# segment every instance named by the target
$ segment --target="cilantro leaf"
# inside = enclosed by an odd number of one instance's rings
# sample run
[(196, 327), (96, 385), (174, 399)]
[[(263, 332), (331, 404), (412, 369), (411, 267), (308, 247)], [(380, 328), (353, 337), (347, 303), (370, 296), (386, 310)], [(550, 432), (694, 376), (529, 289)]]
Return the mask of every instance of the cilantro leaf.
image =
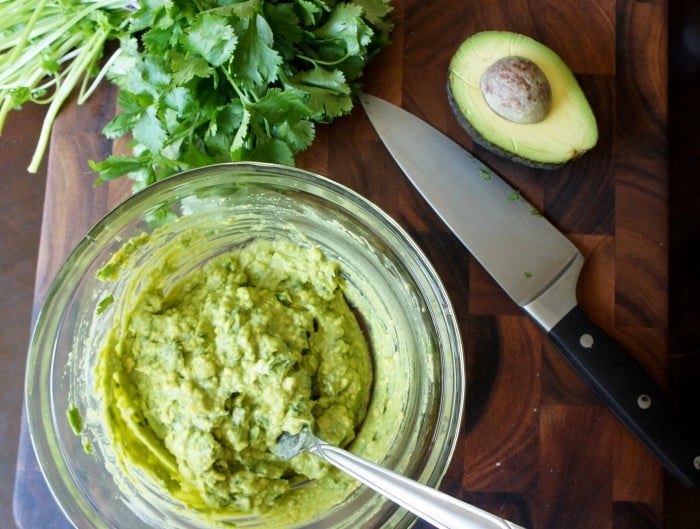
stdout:
[(290, 3), (284, 3), (276, 4), (266, 3), (264, 9), (266, 18), (274, 35), (275, 48), (282, 56), (285, 60), (293, 60), (296, 55), (296, 48), (302, 41), (304, 33), (295, 5)]
[(315, 32), (316, 34), (323, 39), (341, 42), (344, 43), (345, 55), (354, 55), (361, 54), (363, 49), (369, 44), (373, 33), (371, 29), (363, 20), (361, 16), (363, 12), (362, 6), (351, 3), (338, 3), (327, 22)]
[(344, 73), (339, 70), (329, 71), (317, 66), (312, 69), (300, 72), (287, 81), (288, 86), (292, 87), (309, 95), (308, 106), (313, 109), (315, 118), (319, 121), (324, 121), (348, 113), (352, 107), (351, 90), (346, 82)]
[(106, 138), (111, 139), (119, 138), (125, 136), (131, 131), (138, 121), (138, 114), (122, 112), (109, 121), (102, 131)]
[(133, 136), (135, 140), (139, 142), (153, 152), (159, 152), (164, 146), (166, 139), (166, 133), (161, 123), (156, 114), (157, 109), (153, 106), (149, 106), (136, 122), (133, 129)]
[(256, 16), (240, 20), (236, 25), (236, 29), (239, 36), (239, 48), (236, 55), (236, 59), (231, 66), (234, 77), (245, 87), (251, 88), (273, 83), (277, 77), (277, 71), (282, 61), (277, 51), (272, 48), (273, 42), (273, 32), (264, 17), (257, 15)]
[(381, 27), (386, 23), (385, 18), (391, 12), (392, 8), (390, 3), (383, 0), (355, 0), (355, 3), (361, 7), (365, 17), (370, 24)]
[(302, 120), (293, 124), (285, 122), (277, 126), (276, 135), (290, 145), (295, 152), (303, 151), (311, 145), (315, 137), (315, 126), (313, 122), (309, 120)]
[(184, 36), (184, 43), (187, 50), (206, 59), (212, 66), (220, 66), (231, 59), (237, 43), (237, 37), (232, 27), (228, 25), (225, 17), (210, 13), (203, 13), (196, 17), (194, 22)]
[(243, 159), (243, 155), (250, 126), (251, 118), (252, 114), (248, 109), (243, 109), (239, 125), (230, 147), (230, 153), (232, 161), (239, 161)]
[(258, 142), (258, 143), (252, 153), (252, 157), (257, 160), (265, 162), (273, 162), (288, 165), (294, 165), (294, 154), (291, 148), (285, 141), (275, 138), (271, 138), (264, 141)]
[(175, 111), (179, 117), (184, 116), (195, 110), (194, 97), (188, 88), (182, 86), (178, 86), (167, 92), (164, 98), (164, 102), (167, 107)]
[(284, 91), (278, 88), (272, 88), (266, 93), (264, 97), (257, 102), (252, 106), (258, 115), (271, 122), (283, 122), (296, 123), (301, 120), (308, 117), (312, 114), (312, 110), (305, 104), (305, 98), (303, 93), (288, 90)]
[(247, 18), (255, 16), (255, 14), (259, 12), (262, 0), (238, 0), (238, 2), (232, 4), (219, 7), (212, 9), (211, 12), (223, 15), (235, 15), (239, 18)]
[(170, 54), (170, 63), (173, 74), (173, 81), (177, 84), (181, 85), (187, 83), (195, 77), (204, 78), (210, 77), (214, 68), (202, 57), (187, 55), (178, 51), (172, 51)]
[(99, 176), (95, 182), (95, 187), (105, 182), (117, 179), (125, 175), (142, 169), (149, 159), (145, 156), (118, 156), (112, 155), (98, 164), (93, 161), (89, 161), (89, 165), (94, 171), (99, 172)]

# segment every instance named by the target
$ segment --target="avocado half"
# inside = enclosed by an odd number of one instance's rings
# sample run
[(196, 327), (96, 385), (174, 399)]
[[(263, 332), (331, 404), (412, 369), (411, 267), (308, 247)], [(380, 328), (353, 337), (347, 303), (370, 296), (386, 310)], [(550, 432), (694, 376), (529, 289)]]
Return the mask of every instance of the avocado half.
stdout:
[[(598, 139), (598, 129), (595, 117), (585, 96), (572, 72), (557, 54), (549, 48), (527, 36), (505, 31), (486, 31), (475, 34), (460, 45), (450, 62), (447, 88), (449, 101), (458, 120), (475, 142), (497, 154), (532, 167), (551, 169), (557, 168), (578, 157), (595, 146)], [(507, 105), (508, 99), (522, 89), (519, 99), (521, 103), (530, 101), (547, 109), (537, 122), (515, 122), (488, 102), (482, 89), (484, 79), (504, 83), (502, 101)], [(533, 88), (533, 75), (522, 76), (517, 68), (524, 64), (535, 73), (543, 74), (549, 86)], [(550, 98), (546, 101), (532, 101), (539, 98)]]

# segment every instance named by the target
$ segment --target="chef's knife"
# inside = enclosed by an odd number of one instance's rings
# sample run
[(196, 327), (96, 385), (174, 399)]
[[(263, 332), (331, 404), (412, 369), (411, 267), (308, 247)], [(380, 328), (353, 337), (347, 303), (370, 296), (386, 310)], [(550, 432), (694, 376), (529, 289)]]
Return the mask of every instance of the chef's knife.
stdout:
[(576, 302), (576, 284), (584, 259), (576, 247), (512, 188), (486, 165), (432, 126), (399, 107), (373, 96), (362, 94), (359, 99), (377, 133), (403, 172), (445, 223), (515, 302), (531, 316), (550, 337), (570, 363), (616, 415), (680, 482), (689, 487), (700, 485), (700, 440), (690, 438), (682, 420), (663, 392), (635, 359), (587, 317)]

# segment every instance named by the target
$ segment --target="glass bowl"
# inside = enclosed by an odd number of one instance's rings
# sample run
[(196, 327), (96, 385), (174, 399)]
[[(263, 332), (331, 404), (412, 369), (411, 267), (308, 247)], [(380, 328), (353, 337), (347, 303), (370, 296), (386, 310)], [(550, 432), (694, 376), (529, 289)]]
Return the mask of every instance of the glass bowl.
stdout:
[[(226, 251), (258, 238), (282, 238), (319, 247), (328, 258), (339, 263), (346, 285), (346, 297), (358, 313), (373, 355), (375, 373), (368, 418), (359, 428), (357, 440), (348, 449), (363, 456), (363, 446), (374, 442), (377, 463), (436, 488), (448, 468), (458, 437), (464, 403), (464, 371), (462, 341), (449, 299), (437, 274), (420, 249), (396, 222), (357, 193), (324, 177), (299, 169), (262, 163), (235, 163), (210, 166), (185, 172), (155, 184), (128, 198), (97, 223), (70, 254), (51, 286), (39, 313), (29, 348), (25, 394), (30, 434), (40, 467), (53, 494), (68, 519), (78, 528), (210, 527), (235, 522), (236, 527), (345, 528), (404, 528), (412, 525), (416, 518), (364, 486), (356, 485), (341, 502), (314, 513), (307, 519), (262, 515), (222, 521), (183, 509), (160, 488), (120, 474), (114, 463), (117, 457), (97, 411), (102, 405), (95, 391), (95, 362), (106, 336), (123, 309), (119, 301), (129, 286), (163, 262), (166, 243), (186, 231), (202, 235), (172, 270), (170, 281)], [(114, 281), (100, 281), (96, 275), (128, 241), (144, 233), (154, 235), (129, 256), (131, 266)], [(82, 416), (82, 435), (75, 435), (75, 417), (67, 411), (74, 408)], [(104, 299), (118, 300), (109, 306)]]

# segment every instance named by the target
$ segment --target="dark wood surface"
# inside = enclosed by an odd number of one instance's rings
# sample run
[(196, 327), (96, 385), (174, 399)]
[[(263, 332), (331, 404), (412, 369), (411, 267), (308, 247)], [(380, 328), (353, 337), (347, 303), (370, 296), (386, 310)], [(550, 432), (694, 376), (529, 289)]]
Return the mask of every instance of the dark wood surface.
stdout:
[[(666, 1), (595, 0), (435, 1), (395, 0), (393, 41), (366, 73), (365, 90), (401, 105), (435, 125), (496, 169), (574, 240), (588, 259), (579, 284), (580, 304), (597, 323), (621, 342), (689, 411), (699, 400), (692, 381), (699, 374), (695, 265), (676, 262), (691, 257), (698, 212), (697, 155), (686, 133), (693, 130), (687, 114), (697, 106), (697, 92), (671, 84), (672, 101), (682, 102), (679, 112), (669, 111), (669, 68), (685, 82), (696, 78), (688, 59), (669, 63), (667, 50), (684, 47), (669, 36)], [(463, 330), (468, 372), (467, 407), (459, 447), (441, 488), (532, 529), (579, 528), (697, 529), (700, 525), (700, 493), (677, 485), (599, 402), (596, 396), (582, 383), (539, 329), (504, 295), (408, 185), (360, 110), (319, 129), (315, 146), (299, 158), (298, 164), (348, 185), (375, 202), (408, 229), (435, 264), (451, 296)], [(598, 119), (601, 140), (595, 150), (569, 166), (553, 172), (522, 168), (474, 147), (451, 114), (444, 92), (448, 59), (464, 37), (484, 29), (505, 29), (530, 35), (556, 50), (576, 73)], [(35, 309), (65, 255), (96, 220), (130, 192), (126, 181), (93, 190), (87, 159), (100, 159), (114, 148), (98, 132), (114, 111), (114, 90), (105, 86), (87, 106), (68, 105), (56, 123), (47, 166), (46, 189), (34, 301)], [(70, 527), (51, 500), (33, 456), (25, 428), (21, 431), (14, 502), (19, 527)], [(685, 14), (693, 3), (671, 2)], [(686, 132), (679, 139), (668, 123)], [(674, 270), (678, 287), (671, 289)]]

